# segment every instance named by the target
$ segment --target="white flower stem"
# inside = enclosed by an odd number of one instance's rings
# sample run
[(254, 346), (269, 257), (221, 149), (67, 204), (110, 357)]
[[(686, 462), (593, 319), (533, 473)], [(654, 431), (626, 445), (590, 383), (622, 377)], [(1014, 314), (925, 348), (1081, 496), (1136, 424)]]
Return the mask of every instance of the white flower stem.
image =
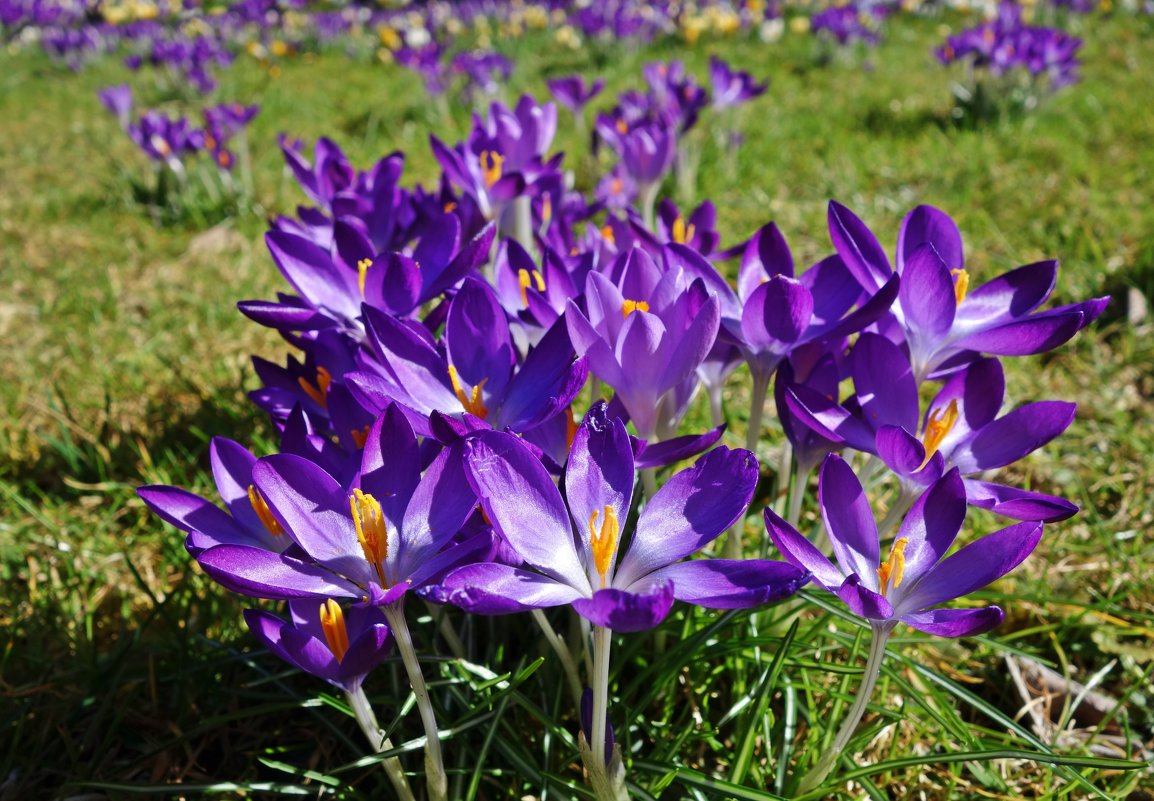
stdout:
[[(770, 378), (766, 375), (761, 375), (759, 371), (751, 369), (752, 380), (752, 389), (750, 411), (746, 436), (746, 448), (756, 456), (758, 442), (760, 438), (761, 429)], [(739, 559), (742, 555), (742, 537), (745, 519), (744, 515), (730, 528), (725, 547), (725, 557), (729, 559)]]
[(594, 673), (593, 678), (593, 712), (591, 726), (592, 740), (589, 745), (595, 762), (603, 771), (607, 766), (605, 760), (605, 745), (607, 724), (609, 663), (612, 633), (610, 629), (594, 625), (593, 630)]
[(828, 777), (841, 753), (849, 742), (864, 714), (880, 673), (885, 653), (885, 647), (893, 628), (893, 623), (881, 623), (873, 622), (872, 627), (872, 637), (868, 656), (857, 695), (831, 745), (818, 762), (803, 779), (797, 791), (798, 796), (807, 794), (819, 786)]
[(399, 602), (383, 608), (392, 630), (397, 648), (401, 655), (419, 710), (426, 736), (425, 762), (427, 789), (430, 801), (448, 801), (447, 778), (445, 771), (437, 725), (434, 712), (401, 603)]
[[(393, 749), (393, 745), (379, 725), (374, 712), (361, 686), (358, 686), (355, 691), (346, 691), (346, 697), (353, 711), (358, 724), (376, 753), (382, 753)], [(401, 801), (415, 801), (415, 797), (404, 773), (398, 758), (394, 756), (383, 759), (382, 764), (388, 778)]]

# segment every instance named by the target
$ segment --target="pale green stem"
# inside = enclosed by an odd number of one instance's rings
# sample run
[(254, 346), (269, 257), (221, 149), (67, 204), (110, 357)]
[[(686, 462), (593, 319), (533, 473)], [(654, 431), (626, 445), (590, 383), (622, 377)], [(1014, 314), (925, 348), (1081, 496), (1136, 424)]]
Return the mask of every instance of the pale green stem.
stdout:
[(807, 488), (810, 470), (797, 463), (791, 482), (787, 522), (796, 529), (798, 525), (802, 507)]
[(432, 801), (448, 801), (447, 778), (445, 771), (436, 719), (424, 678), (418, 661), (402, 606), (397, 603), (384, 608), (397, 648), (401, 655), (419, 710), (426, 736), (425, 766), (428, 796)]
[(593, 717), (591, 725), (592, 738), (589, 746), (595, 762), (604, 772), (607, 767), (605, 760), (605, 745), (607, 726), (609, 662), (612, 634), (610, 629), (594, 625), (593, 632), (594, 672), (593, 679)]
[(532, 615), (548, 641), (561, 663), (569, 683), (575, 705), (579, 707), (583, 691), (583, 687), (571, 651), (566, 643), (550, 624), (543, 611), (539, 609), (533, 609)]
[(798, 788), (798, 795), (807, 794), (819, 786), (828, 777), (838, 758), (849, 742), (864, 714), (880, 673), (885, 653), (885, 646), (893, 628), (893, 623), (873, 623), (871, 644), (858, 693), (831, 745), (811, 771), (805, 776)]
[[(346, 691), (346, 697), (353, 711), (358, 724), (376, 753), (381, 753), (394, 749), (393, 745), (379, 725), (374, 712), (361, 686), (358, 686), (355, 691)], [(382, 763), (388, 779), (401, 801), (416, 801), (398, 758), (394, 756), (385, 758)]]
[[(769, 375), (760, 375), (759, 371), (751, 370), (752, 380), (752, 388), (750, 412), (746, 437), (746, 448), (756, 455), (766, 400), (769, 382)], [(744, 526), (744, 515), (730, 528), (725, 547), (725, 556), (729, 559), (739, 559), (742, 555), (742, 537)]]
[(639, 192), (639, 198), (643, 220), (648, 231), (655, 231), (655, 206), (658, 192), (660, 188), (659, 181), (641, 186)]

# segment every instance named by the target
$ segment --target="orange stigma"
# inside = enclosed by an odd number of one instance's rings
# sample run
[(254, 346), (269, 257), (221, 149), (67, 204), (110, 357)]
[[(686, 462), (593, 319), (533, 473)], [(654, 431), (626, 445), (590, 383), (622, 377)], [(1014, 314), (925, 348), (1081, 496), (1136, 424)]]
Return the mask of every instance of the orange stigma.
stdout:
[(449, 365), (448, 371), (453, 390), (466, 412), (482, 419), (487, 416), (488, 410), (482, 400), (482, 388), (487, 379), (483, 379), (467, 394), (460, 381), (458, 373), (453, 365)]
[(957, 401), (952, 399), (946, 408), (932, 411), (929, 416), (924, 434), (925, 458), (918, 470), (923, 469), (938, 450), (956, 423), (959, 416)]
[(543, 222), (548, 225), (552, 218), (553, 214), (553, 205), (552, 196), (549, 194), (544, 194), (542, 201), (542, 209), (541, 213)]
[(600, 528), (597, 527), (598, 509), (592, 512), (589, 523), (590, 543), (595, 566), (601, 579), (601, 587), (605, 588), (609, 571), (612, 566), (618, 543), (620, 527), (615, 509), (612, 505), (605, 505), (604, 510), (604, 516)]
[(955, 294), (956, 302), (959, 306), (966, 297), (969, 285), (969, 275), (967, 271), (963, 269), (955, 269), (950, 271), (951, 275), (955, 277)]
[(673, 221), (671, 232), (672, 240), (678, 244), (685, 244), (692, 240), (695, 234), (695, 225), (691, 223), (687, 225), (684, 219), (680, 215)]
[(332, 381), (331, 375), (326, 368), (319, 366), (316, 369), (316, 385), (310, 383), (306, 378), (302, 376), (298, 378), (298, 383), (302, 390), (313, 400), (323, 408), (327, 408), (327, 391)]
[(349, 497), (351, 512), (358, 540), (366, 560), (373, 566), (381, 585), (385, 588), (389, 586), (384, 571), (384, 566), (389, 550), (387, 527), (380, 503), (370, 494), (366, 494), (358, 488)]
[(444, 213), (451, 213), (457, 209), (457, 203), (453, 201), (449, 201), (444, 204), (443, 209)]
[(623, 135), (628, 133), (628, 125), (626, 121), (622, 118), (618, 119), (615, 126), (618, 133)]
[(358, 284), (362, 297), (365, 295), (365, 287), (367, 275), (369, 268), (373, 266), (373, 260), (369, 258), (364, 258), (357, 261), (358, 279)]
[(274, 536), (278, 537), (285, 534), (285, 530), (272, 514), (265, 500), (255, 486), (250, 484), (247, 489), (248, 498), (255, 513), (268, 532)]
[(528, 306), (528, 300), (527, 291), (533, 282), (536, 284), (537, 292), (545, 292), (545, 282), (540, 272), (536, 270), (530, 271), (521, 267), (518, 271), (518, 280), (522, 302), (526, 306)]
[(348, 634), (341, 606), (334, 600), (330, 598), (320, 606), (320, 624), (328, 646), (338, 663), (342, 661), (349, 648)]
[(622, 309), (623, 317), (627, 317), (635, 311), (649, 312), (649, 304), (645, 301), (636, 301), (627, 299), (623, 301)]
[(502, 176), (502, 164), (505, 159), (502, 155), (493, 151), (486, 150), (480, 154), (479, 159), (482, 175), (486, 188), (490, 188), (498, 182)]
[(614, 177), (611, 181), (610, 188), (610, 194), (614, 195), (618, 195), (622, 193), (624, 188), (624, 183), (622, 179), (618, 177)]
[(886, 596), (892, 579), (892, 588), (899, 587), (903, 579), (905, 563), (904, 551), (909, 543), (908, 538), (900, 538), (893, 543), (889, 558), (877, 570), (879, 581), (879, 587), (881, 595)]
[(371, 427), (371, 426), (367, 424), (358, 429), (351, 429), (350, 434), (357, 448), (363, 450), (367, 441)]
[(602, 237), (611, 245), (616, 245), (615, 236), (612, 227), (609, 225), (605, 225), (600, 230)]

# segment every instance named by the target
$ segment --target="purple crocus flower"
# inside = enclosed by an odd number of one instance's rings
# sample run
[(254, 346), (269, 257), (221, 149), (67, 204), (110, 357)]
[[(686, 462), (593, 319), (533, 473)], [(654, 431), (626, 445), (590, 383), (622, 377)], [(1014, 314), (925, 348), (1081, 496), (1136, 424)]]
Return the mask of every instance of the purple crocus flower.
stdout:
[(588, 86), (581, 75), (573, 75), (546, 81), (547, 85), (555, 100), (570, 110), (574, 115), (579, 117), (587, 103), (601, 92), (605, 84), (604, 80), (598, 79)]
[(986, 536), (947, 556), (964, 522), (967, 507), (965, 489), (957, 469), (943, 476), (920, 496), (907, 515), (891, 545), (888, 557), (882, 560), (878, 530), (866, 495), (854, 472), (838, 455), (829, 455), (822, 466), (819, 489), (821, 512), (837, 560), (835, 565), (809, 541), (770, 509), (765, 510), (766, 528), (775, 545), (790, 563), (811, 572), (816, 583), (839, 597), (856, 614), (878, 624), (893, 626), (899, 621), (924, 632), (945, 637), (973, 636), (1000, 625), (1005, 615), (998, 606), (944, 609), (939, 606), (978, 590), (1009, 572), (1033, 551), (1043, 534), (1042, 522), (1019, 523)]
[[(1034, 313), (1053, 291), (1057, 273), (1057, 261), (1046, 261), (1017, 268), (971, 290), (969, 273), (964, 269), (962, 241), (956, 225), (945, 213), (928, 206), (919, 206), (908, 214), (901, 225), (895, 272), (901, 275), (901, 287), (892, 313), (907, 342), (917, 382), (956, 370), (983, 353), (1000, 356), (1037, 354), (1061, 345), (1099, 316), (1109, 302), (1108, 296)], [(830, 232), (835, 246), (847, 268), (867, 291), (873, 292), (889, 281), (895, 273), (874, 234), (848, 209), (832, 200), (829, 209)]]
[(290, 454), (278, 454), (259, 460), (252, 470), (252, 481), (276, 521), (300, 550), (294, 557), (251, 546), (224, 544), (203, 550), (196, 558), (209, 575), (228, 589), (254, 597), (285, 600), (339, 598), (367, 600), (376, 606), (399, 605), (406, 592), (419, 590), (444, 575), (446, 571), (489, 547), (488, 536), (447, 547), (474, 509), (476, 501), (465, 477), (461, 446), (442, 449), (422, 475), (420, 452), (414, 432), (399, 409), (390, 406), (376, 421), (365, 443), (360, 471), (347, 488), (312, 461)]
[(699, 459), (694, 466), (675, 474), (645, 505), (625, 548), (621, 528), (632, 502), (636, 470), (630, 438), (623, 424), (609, 418), (603, 402), (591, 409), (576, 434), (565, 475), (565, 499), (539, 460), (517, 437), (501, 432), (484, 432), (468, 440), (468, 475), (492, 524), (525, 561), (523, 568), (489, 562), (458, 568), (444, 579), (452, 603), (479, 614), (501, 614), (566, 604), (597, 626), (620, 631), (639, 631), (654, 627), (664, 619), (675, 599), (711, 608), (744, 608), (785, 598), (806, 582), (807, 573), (779, 562), (763, 560), (734, 561), (711, 559), (679, 561), (708, 544), (744, 513), (757, 482), (757, 463), (750, 452), (719, 447)]
[(709, 73), (712, 90), (712, 107), (717, 110), (739, 106), (765, 93), (769, 83), (759, 83), (747, 72), (733, 69), (728, 63), (714, 55), (710, 56)]
[(121, 84), (102, 89), (98, 93), (98, 97), (103, 106), (116, 117), (121, 128), (126, 131), (130, 123), (133, 104), (133, 93), (129, 84)]
[[(928, 485), (956, 466), (963, 476), (974, 476), (1015, 462), (1054, 439), (1073, 422), (1075, 404), (1054, 401), (1030, 402), (998, 418), (1005, 389), (1002, 367), (996, 359), (980, 359), (950, 377), (921, 416), (919, 412), (919, 391), (911, 365), (901, 348), (880, 335), (865, 332), (859, 339), (848, 361), (856, 395), (839, 405), (830, 393), (813, 386), (793, 385), (782, 391), (792, 422), (810, 429), (821, 438), (868, 453), (878, 454), (909, 491)], [(1017, 519), (1053, 522), (1073, 515), (1078, 507), (1061, 498), (968, 477), (963, 481), (971, 504)]]
[(249, 609), (244, 612), (245, 621), (250, 630), (265, 647), (286, 662), (349, 693), (356, 692), (368, 674), (380, 664), (388, 653), (389, 633), (383, 613), (375, 607), (354, 606), (344, 609), (332, 598), (319, 602), (314, 599), (289, 602), (291, 618), (288, 622), (264, 610)]

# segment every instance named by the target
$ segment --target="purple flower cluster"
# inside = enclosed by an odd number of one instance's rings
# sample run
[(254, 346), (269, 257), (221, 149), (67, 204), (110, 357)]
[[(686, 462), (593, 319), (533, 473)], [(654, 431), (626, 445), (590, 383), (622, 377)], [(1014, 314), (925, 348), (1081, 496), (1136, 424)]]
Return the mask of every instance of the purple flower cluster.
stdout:
[[(623, 768), (606, 716), (611, 635), (660, 625), (676, 599), (707, 608), (738, 609), (783, 600), (812, 578), (886, 633), (899, 621), (936, 635), (963, 636), (987, 630), (1003, 619), (999, 608), (942, 608), (1002, 575), (1031, 553), (1047, 523), (1076, 511), (1066, 500), (988, 480), (988, 475), (1046, 444), (1072, 423), (1073, 405), (1043, 400), (1004, 413), (1001, 358), (1041, 353), (1064, 343), (1103, 312), (1107, 298), (1043, 309), (1057, 278), (1053, 261), (1025, 266), (980, 284), (970, 278), (957, 225), (941, 211), (921, 205), (904, 218), (893, 263), (863, 221), (837, 202), (828, 207), (833, 252), (802, 270), (774, 223), (722, 249), (711, 202), (685, 215), (669, 201), (653, 204), (676, 148), (710, 105), (709, 93), (677, 62), (646, 66), (646, 92), (626, 92), (597, 123), (598, 142), (619, 160), (592, 200), (568, 187), (561, 155), (551, 154), (557, 109), (524, 96), (512, 109), (494, 102), (461, 143), (429, 141), (442, 173), (434, 185), (403, 187), (404, 154), (393, 153), (361, 172), (331, 140), (280, 142), (288, 167), (313, 205), (274, 221), (265, 242), (288, 287), (274, 299), (243, 301), (239, 309), (301, 351), (283, 364), (254, 360), (261, 387), (250, 395), (278, 428), (280, 452), (258, 458), (238, 443), (216, 439), (210, 455), (223, 507), (174, 486), (141, 487), (140, 496), (157, 514), (186, 533), (185, 546), (204, 570), (224, 587), (250, 597), (290, 602), (291, 623), (250, 611), (248, 624), (277, 655), (343, 689), (358, 710), (362, 680), (381, 659), (390, 633), (403, 660), (425, 725), (429, 795), (446, 798), (436, 723), (405, 617), (411, 596), (489, 616), (567, 606), (590, 629), (592, 703), (581, 749), (599, 798), (621, 797)], [(764, 510), (768, 535), (787, 560), (743, 559), (744, 522), (758, 482), (762, 414), (771, 386), (798, 468), (787, 516)], [(716, 445), (725, 428), (720, 390), (742, 364), (751, 372), (753, 395), (745, 450)], [(795, 530), (807, 477), (821, 463), (819, 501), (834, 560)], [(1022, 521), (952, 553), (969, 505)], [(714, 61), (715, 107), (726, 107), (761, 93), (750, 77)], [(188, 128), (145, 115), (133, 130), (160, 155), (186, 146)], [(867, 483), (893, 492), (887, 520), (877, 525), (862, 483), (837, 452), (869, 454)], [(199, 146), (225, 138), (252, 118), (250, 110), (222, 107), (207, 115)], [(701, 389), (710, 398), (717, 428), (685, 433), (681, 424)], [(552, 87), (571, 109), (580, 109), (599, 89), (570, 78)], [(728, 558), (688, 559), (731, 529)], [(657, 478), (664, 467), (696, 456), (693, 466)], [(735, 285), (722, 262), (739, 258)], [(123, 98), (105, 100), (121, 116)], [(570, 681), (580, 695), (573, 657)]]
[(1020, 71), (1029, 76), (1034, 83), (1046, 82), (1053, 91), (1078, 81), (1078, 54), (1083, 40), (1055, 28), (1029, 25), (1023, 22), (1021, 6), (1011, 3), (1002, 3), (996, 18), (948, 38), (945, 44), (934, 52), (941, 64), (947, 65), (957, 62), (966, 62), (975, 70), (988, 71), (990, 75), (997, 77)]

